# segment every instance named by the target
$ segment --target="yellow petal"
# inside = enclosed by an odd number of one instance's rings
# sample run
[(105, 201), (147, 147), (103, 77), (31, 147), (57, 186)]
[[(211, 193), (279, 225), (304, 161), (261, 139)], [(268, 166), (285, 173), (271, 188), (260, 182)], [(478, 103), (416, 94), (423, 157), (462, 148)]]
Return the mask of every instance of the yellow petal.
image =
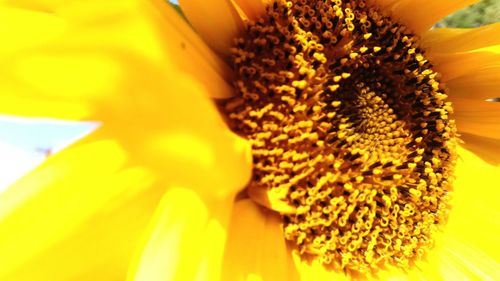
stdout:
[[(119, 103), (133, 103), (138, 99), (152, 99), (162, 94), (171, 93), (168, 88), (156, 87), (154, 92), (138, 94), (137, 89), (144, 85), (140, 83), (156, 84), (152, 77), (161, 78), (168, 75), (175, 80), (175, 75), (189, 75), (201, 83), (212, 97), (229, 96), (232, 90), (222, 75), (230, 73), (225, 65), (199, 41), (194, 44), (196, 37), (174, 11), (164, 3), (161, 11), (150, 2), (135, 0), (117, 1), (69, 1), (63, 4), (51, 6), (50, 2), (38, 1), (47, 5), (42, 10), (50, 10), (50, 17), (47, 12), (16, 7), (0, 7), (1, 13), (10, 15), (0, 18), (2, 28), (0, 32), (19, 44), (7, 49), (0, 58), (3, 67), (0, 71), (0, 110), (5, 113), (30, 116), (39, 116), (72, 119), (90, 118), (101, 119), (99, 113)], [(19, 1), (32, 9), (30, 2)], [(34, 40), (17, 39), (34, 37)], [(31, 36), (35, 32), (46, 36), (37, 35)], [(130, 89), (129, 85), (135, 85), (134, 90)], [(32, 31), (30, 27), (38, 24)]]
[[(158, 105), (163, 111), (154, 115), (158, 120), (141, 119), (148, 115), (149, 101), (137, 104), (137, 108), (119, 107), (110, 110), (123, 110), (122, 115), (131, 114), (131, 120), (111, 119), (98, 131), (71, 149), (50, 159), (46, 164), (0, 196), (1, 234), (0, 245), (2, 264), (0, 274), (7, 280), (32, 280), (33, 275), (40, 274), (50, 275), (63, 261), (72, 243), (89, 249), (80, 259), (75, 257), (68, 261), (67, 271), (60, 271), (61, 279), (54, 278), (50, 280), (67, 280), (69, 276), (78, 275), (103, 269), (109, 258), (113, 260), (116, 253), (111, 251), (94, 262), (88, 262), (88, 266), (80, 266), (101, 244), (94, 246), (91, 239), (97, 235), (92, 230), (93, 216), (106, 221), (107, 213), (102, 216), (101, 211), (128, 203), (122, 197), (134, 197), (138, 194), (154, 192), (150, 202), (152, 207), (159, 198), (158, 189), (147, 190), (153, 174), (169, 184), (198, 184), (193, 192), (214, 200), (234, 196), (246, 183), (251, 173), (251, 159), (249, 155), (249, 144), (231, 133), (225, 125), (210, 99), (204, 95), (204, 91), (190, 79), (176, 81), (184, 91), (180, 91), (181, 95), (175, 95), (164, 106)], [(114, 272), (118, 275), (123, 273), (116, 268), (124, 269), (128, 256), (124, 255), (102, 276), (108, 276)], [(48, 264), (32, 271), (22, 271), (25, 264)], [(124, 249), (131, 253), (139, 228), (130, 241), (128, 248), (117, 246), (117, 250)], [(148, 170), (124, 166), (129, 160), (147, 167)], [(107, 140), (84, 144), (93, 140), (103, 139), (112, 134), (117, 139), (113, 141)], [(146, 214), (140, 216), (145, 219), (153, 211), (145, 207)], [(121, 231), (121, 225), (117, 225), (116, 231)], [(37, 233), (37, 239), (33, 239), (33, 233)], [(163, 189), (168, 185), (164, 184), (159, 187)], [(82, 235), (78, 230), (83, 227)], [(142, 220), (136, 223), (146, 223)]]
[(500, 45), (500, 23), (496, 23), (494, 24), (487, 25), (476, 28), (465, 29), (449, 28), (435, 28), (423, 34), (421, 44), (430, 50), (427, 51), (432, 55), (442, 53), (464, 52), (496, 45)]
[(286, 193), (281, 192), (274, 190), (268, 190), (265, 188), (254, 185), (249, 185), (247, 188), (247, 194), (254, 202), (259, 204), (267, 209), (272, 210), (281, 214), (291, 214), (297, 212), (296, 208), (288, 203), (286, 199)]
[(464, 142), (462, 145), (463, 147), (472, 152), (485, 161), (493, 165), (500, 165), (500, 140), (484, 137), (473, 134), (465, 133), (461, 133), (460, 137)]
[(479, 100), (464, 99), (454, 98), (453, 100), (454, 115), (459, 133), (462, 132), (495, 139), (500, 139), (500, 103), (496, 102), (491, 102)]
[(221, 54), (225, 56), (229, 56), (229, 51), (233, 44), (233, 40), (242, 29), (243, 31), (243, 23), (235, 8), (230, 0), (217, 0), (213, 1), (193, 0), (180, 0), (179, 3), (183, 12), (196, 30), (202, 37), (208, 45)]
[(190, 189), (179, 187), (172, 187), (164, 196), (152, 220), (144, 240), (145, 244), (130, 272), (128, 280), (142, 280), (146, 281), (159, 280), (220, 280), (221, 263), (226, 235), (226, 228), (232, 205), (232, 197), (228, 200), (207, 202), (202, 200), (199, 196)]
[(0, 113), (3, 115), (14, 115), (26, 117), (42, 117), (71, 120), (81, 120), (91, 115), (92, 110), (89, 105), (76, 102), (56, 101), (44, 98), (30, 98), (26, 96), (32, 94), (27, 90), (14, 89), (10, 90), (6, 84), (4, 87), (0, 86), (0, 88), (5, 94), (4, 96), (0, 96)]
[[(476, 280), (498, 280), (500, 273), (498, 265), (500, 261), (500, 253), (498, 243), (498, 234), (500, 230), (500, 224), (497, 218), (500, 216), (500, 207), (497, 200), (500, 195), (498, 187), (498, 174), (500, 170), (500, 166), (489, 164), (472, 153), (460, 147), (457, 167), (455, 172), (456, 178), (454, 183), (453, 204), (448, 223), (443, 234), (444, 240), (443, 245), (445, 253), (443, 257), (453, 264), (460, 271), (471, 279)], [(489, 153), (497, 153), (496, 150)]]
[[(219, 56), (215, 54), (199, 35), (194, 32), (191, 26), (187, 24), (184, 18), (179, 17), (177, 11), (173, 10), (172, 7), (162, 0), (149, 0), (156, 8), (155, 12), (160, 16), (157, 20), (156, 25), (158, 26), (159, 36), (161, 35), (165, 43), (164, 47), (168, 53), (173, 51), (170, 49), (172, 44), (177, 41), (179, 46), (186, 45), (182, 53), (174, 53), (171, 58), (181, 64), (182, 68), (189, 69), (188, 73), (198, 78), (207, 88), (209, 96), (215, 98), (226, 98), (232, 95), (232, 69)], [(187, 44), (182, 43), (187, 42)]]
[(495, 80), (491, 79), (495, 74), (488, 70), (480, 70), (474, 73), (470, 73), (466, 76), (463, 76), (454, 81), (450, 81), (448, 85), (449, 91), (450, 100), (454, 100), (455, 98), (464, 99), (478, 100), (483, 101), (488, 99), (492, 99), (496, 98), (500, 96), (500, 80)]
[[(423, 260), (417, 261), (415, 266), (410, 271), (406, 272), (403, 280), (439, 280), (443, 281), (452, 280), (497, 280), (498, 273), (496, 261), (477, 248), (470, 246), (468, 242), (460, 242), (446, 232), (435, 236), (437, 241), (436, 246), (430, 251), (427, 254)], [(392, 280), (402, 280), (402, 278), (393, 278)], [(391, 273), (383, 274), (384, 277)], [(380, 280), (388, 280), (384, 278)]]
[(157, 201), (157, 193), (163, 190), (149, 189), (155, 178), (147, 169), (127, 165), (128, 155), (114, 141), (102, 140), (76, 146), (52, 157), (33, 172), (0, 194), (0, 279), (17, 281), (24, 280), (70, 280), (92, 273), (92, 280), (110, 280), (123, 279), (131, 256), (142, 229), (146, 224)]
[(383, 10), (389, 10), (391, 6), (398, 2), (400, 0), (368, 0), (368, 3), (375, 5), (379, 7)]
[(259, 16), (262, 16), (265, 11), (265, 5), (263, 1), (264, 0), (234, 0), (234, 1), (245, 14), (248, 18), (253, 20), (257, 20)]
[[(492, 47), (480, 49), (476, 51), (463, 54), (449, 55), (449, 59), (457, 59), (457, 63), (449, 61), (439, 67), (445, 72), (444, 77), (447, 81), (447, 85), (450, 90), (450, 99), (460, 98), (482, 100), (493, 98), (500, 97), (500, 79), (498, 79), (500, 72), (500, 65), (497, 64), (500, 59), (500, 45)], [(461, 70), (453, 69), (453, 65)]]
[(263, 209), (247, 198), (236, 203), (232, 215), (231, 222), (228, 233), (228, 240), (224, 259), (222, 280), (232, 281), (269, 280), (297, 280), (298, 276), (293, 267), (293, 263), (285, 242), (281, 227), (281, 219), (279, 215)]
[(2, 28), (0, 30), (0, 34), (3, 40), (10, 43), (0, 45), (0, 57), (4, 57), (17, 52), (29, 50), (31, 48), (38, 47), (60, 36), (66, 32), (68, 27), (68, 23), (59, 17), (52, 14), (20, 9), (2, 7), (0, 10), (0, 17), (2, 21)]
[(440, 251), (440, 271), (445, 280), (497, 280), (500, 278), (499, 261), (492, 258), (484, 253), (482, 250), (470, 245), (468, 241), (459, 241), (450, 237), (446, 241), (442, 251)]
[(477, 2), (479, 0), (443, 0), (439, 1), (429, 0), (402, 0), (395, 3), (390, 9), (394, 17), (401, 20), (406, 25), (416, 34), (422, 34), (431, 28), (435, 23), (449, 14), (455, 11)]
[(48, 13), (52, 13), (65, 4), (72, 2), (73, 1), (57, 0), (22, 0), (18, 1), (14, 0), (0, 0), (0, 4), (28, 9), (36, 11), (42, 11)]
[[(132, 84), (129, 89), (137, 91), (146, 95), (153, 94), (157, 87), (169, 89), (172, 94), (167, 93), (163, 96), (159, 94), (155, 100), (139, 99), (133, 104), (121, 104), (108, 109), (100, 115), (106, 119), (104, 127), (111, 134), (139, 161), (178, 184), (196, 187), (198, 192), (204, 196), (225, 197), (229, 194), (235, 194), (244, 187), (249, 179), (252, 170), (251, 149), (249, 142), (237, 136), (228, 129), (219, 112), (209, 98), (205, 95), (206, 91), (199, 83), (188, 76), (178, 76), (174, 78), (164, 77), (155, 81), (156, 84), (150, 83), (141, 84), (142, 88)], [(147, 81), (150, 77), (142, 77)]]
[[(435, 68), (442, 76), (442, 81), (447, 82), (451, 81), (450, 86), (456, 81), (459, 85), (462, 78), (474, 73), (483, 69), (494, 68), (496, 64), (500, 61), (500, 52), (496, 52), (492, 49), (480, 49), (474, 51), (454, 53), (442, 53), (434, 55), (430, 54), (430, 59), (435, 66)], [(468, 98), (476, 98), (477, 93), (469, 93), (472, 95)], [(491, 97), (477, 97), (478, 98), (483, 100)], [(494, 82), (498, 82), (497, 78)], [(498, 48), (500, 51), (500, 44)], [(480, 83), (478, 87), (482, 86)], [(455, 81), (451, 80), (457, 79)]]

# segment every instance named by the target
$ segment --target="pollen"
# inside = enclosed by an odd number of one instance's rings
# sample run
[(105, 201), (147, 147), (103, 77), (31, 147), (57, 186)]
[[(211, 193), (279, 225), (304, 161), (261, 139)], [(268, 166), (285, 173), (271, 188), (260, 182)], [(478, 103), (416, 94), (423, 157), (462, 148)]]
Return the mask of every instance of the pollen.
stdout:
[(409, 268), (433, 246), (433, 236), (446, 221), (452, 184), (457, 136), (451, 105), (447, 100), (447, 91), (419, 43), (419, 38), (407, 28), (379, 10), (374, 4), (363, 1), (321, 0), (273, 0), (260, 19), (246, 22), (245, 30), (236, 40), (231, 52), (235, 75), (235, 97), (220, 102), (220, 107), (233, 131), (249, 140), (253, 148), (253, 177), (247, 188), (249, 196), (259, 203), (282, 214), (284, 236), (304, 259), (318, 260), (328, 268), (350, 272), (372, 272), (388, 264)]

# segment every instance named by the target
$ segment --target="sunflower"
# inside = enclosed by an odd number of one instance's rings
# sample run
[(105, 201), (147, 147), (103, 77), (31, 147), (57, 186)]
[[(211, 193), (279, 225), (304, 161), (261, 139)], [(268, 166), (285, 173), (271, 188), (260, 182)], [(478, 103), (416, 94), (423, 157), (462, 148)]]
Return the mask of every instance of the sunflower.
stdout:
[(0, 112), (18, 116), (99, 122), (99, 128), (55, 155), (0, 195), (0, 280), (321, 280), (359, 278), (390, 280), (494, 280), (500, 278), (497, 236), (499, 232), (496, 177), (500, 161), (500, 91), (500, 24), (471, 29), (429, 29), (439, 19), (475, 0), (269, 1), (252, 0), (180, 1), (189, 25), (163, 0), (64, 1), (60, 0), (0, 1), (1, 39)]

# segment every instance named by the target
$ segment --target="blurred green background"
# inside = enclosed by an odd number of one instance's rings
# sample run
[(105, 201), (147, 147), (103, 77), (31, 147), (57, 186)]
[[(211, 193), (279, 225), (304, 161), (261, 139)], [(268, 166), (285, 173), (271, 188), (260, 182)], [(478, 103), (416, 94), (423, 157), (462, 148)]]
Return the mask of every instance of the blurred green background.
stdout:
[[(482, 0), (476, 4), (448, 16), (438, 23), (437, 22), (436, 27), (457, 27), (466, 28), (475, 27), (496, 22), (500, 22), (500, 0)], [(180, 11), (179, 7), (172, 3), (176, 8)], [(173, 0), (169, 1), (175, 3), (178, 1)], [(434, 0), (439, 1), (441, 0)]]
[(448, 16), (438, 23), (435, 27), (459, 27), (464, 28), (475, 27), (496, 22), (500, 22), (500, 0), (483, 0), (475, 4)]

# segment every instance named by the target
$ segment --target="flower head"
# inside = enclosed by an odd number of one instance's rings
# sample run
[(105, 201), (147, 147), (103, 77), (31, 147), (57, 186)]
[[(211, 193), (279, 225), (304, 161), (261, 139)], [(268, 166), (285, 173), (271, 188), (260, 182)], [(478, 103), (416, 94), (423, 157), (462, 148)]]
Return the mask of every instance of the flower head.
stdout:
[[(101, 127), (66, 150), (55, 155), (0, 196), (0, 280), (249, 280), (314, 280), (324, 277), (356, 277), (437, 279), (492, 278), (498, 277), (495, 226), (489, 224), (496, 213), (494, 173), (498, 170), (500, 104), (485, 100), (498, 97), (499, 24), (470, 30), (428, 30), (438, 18), (475, 1), (339, 1), (268, 1), (254, 0), (180, 1), (190, 27), (162, 0), (81, 1), (27, 0), (1, 3), (2, 38), (11, 43), (0, 48), (2, 63), (0, 110), (5, 113), (27, 116), (100, 121)], [(496, 165), (490, 165), (457, 144), (463, 137), (465, 146)], [(492, 230), (480, 237), (477, 229)]]
[(236, 39), (236, 47), (232, 49), (236, 78), (236, 96), (223, 102), (222, 109), (228, 116), (232, 129), (251, 141), (254, 159), (253, 178), (248, 187), (250, 196), (258, 202), (283, 214), (285, 237), (296, 245), (300, 253), (318, 258), (326, 265), (339, 269), (363, 271), (379, 267), (387, 260), (406, 268), (411, 260), (424, 254), (423, 249), (432, 247), (432, 235), (446, 219), (456, 152), (456, 132), (454, 120), (450, 117), (452, 106), (447, 100), (446, 90), (420, 46), (418, 38), (403, 26), (364, 1), (274, 1), (263, 16), (247, 24), (243, 37)]

